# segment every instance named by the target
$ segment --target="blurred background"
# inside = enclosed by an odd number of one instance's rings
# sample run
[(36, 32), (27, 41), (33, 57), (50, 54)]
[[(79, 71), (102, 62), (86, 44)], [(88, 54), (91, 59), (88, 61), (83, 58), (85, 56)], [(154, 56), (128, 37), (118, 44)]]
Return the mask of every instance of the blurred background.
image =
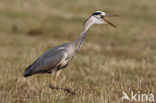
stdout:
[[(156, 0), (0, 0), (0, 93), (0, 103), (31, 103), (35, 102), (42, 103), (49, 102), (76, 103), (83, 102), (81, 103), (102, 102), (121, 103), (122, 91), (126, 91), (128, 94), (131, 91), (143, 93), (152, 93), (156, 95), (156, 44), (156, 11)], [(36, 75), (26, 79), (22, 77), (25, 68), (44, 52), (49, 49), (60, 44), (73, 41), (78, 36), (82, 29), (84, 21), (94, 12), (98, 10), (103, 11), (107, 13), (120, 15), (120, 18), (110, 18), (109, 20), (119, 28), (115, 29), (108, 25), (95, 25), (91, 28), (87, 37), (79, 52), (71, 63), (64, 71), (59, 78), (58, 83), (59, 87), (64, 87), (72, 89), (78, 95), (73, 96), (62, 91), (52, 90), (48, 88), (50, 76), (46, 74), (42, 75)]]

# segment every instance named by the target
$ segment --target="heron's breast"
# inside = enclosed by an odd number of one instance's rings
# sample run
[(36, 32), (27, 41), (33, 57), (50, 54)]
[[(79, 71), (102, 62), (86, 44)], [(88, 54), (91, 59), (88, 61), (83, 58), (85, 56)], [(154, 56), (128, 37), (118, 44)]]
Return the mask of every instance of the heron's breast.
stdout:
[(61, 67), (63, 67), (67, 65), (68, 65), (68, 60), (64, 60), (61, 64)]

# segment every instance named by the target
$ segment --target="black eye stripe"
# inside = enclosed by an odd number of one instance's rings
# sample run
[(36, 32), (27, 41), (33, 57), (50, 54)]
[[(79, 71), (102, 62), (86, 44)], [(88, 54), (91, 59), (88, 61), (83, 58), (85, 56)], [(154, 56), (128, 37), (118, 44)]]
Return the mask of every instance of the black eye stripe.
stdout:
[(102, 13), (100, 12), (96, 12), (91, 15), (100, 15)]

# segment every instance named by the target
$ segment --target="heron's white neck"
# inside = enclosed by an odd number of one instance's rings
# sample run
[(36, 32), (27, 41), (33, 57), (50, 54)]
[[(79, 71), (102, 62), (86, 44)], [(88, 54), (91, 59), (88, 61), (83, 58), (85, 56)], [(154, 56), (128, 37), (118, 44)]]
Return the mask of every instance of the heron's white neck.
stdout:
[(73, 43), (75, 46), (75, 51), (74, 49), (75, 53), (78, 52), (78, 51), (80, 48), (87, 34), (89, 29), (94, 23), (91, 17), (85, 22), (83, 29), (82, 30), (82, 31), (79, 36)]

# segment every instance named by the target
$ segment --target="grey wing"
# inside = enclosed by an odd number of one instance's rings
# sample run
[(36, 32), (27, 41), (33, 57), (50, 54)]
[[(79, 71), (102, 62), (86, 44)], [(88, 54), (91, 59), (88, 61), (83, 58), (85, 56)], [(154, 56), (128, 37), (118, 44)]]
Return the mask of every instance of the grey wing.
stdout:
[(38, 73), (44, 73), (49, 72), (53, 69), (57, 69), (56, 68), (61, 62), (65, 57), (64, 56), (65, 52), (66, 52), (69, 45), (70, 44), (65, 43), (67, 44), (63, 44), (59, 46), (53, 48), (49, 50), (42, 55), (33, 63), (25, 70), (24, 75), (25, 77)]

